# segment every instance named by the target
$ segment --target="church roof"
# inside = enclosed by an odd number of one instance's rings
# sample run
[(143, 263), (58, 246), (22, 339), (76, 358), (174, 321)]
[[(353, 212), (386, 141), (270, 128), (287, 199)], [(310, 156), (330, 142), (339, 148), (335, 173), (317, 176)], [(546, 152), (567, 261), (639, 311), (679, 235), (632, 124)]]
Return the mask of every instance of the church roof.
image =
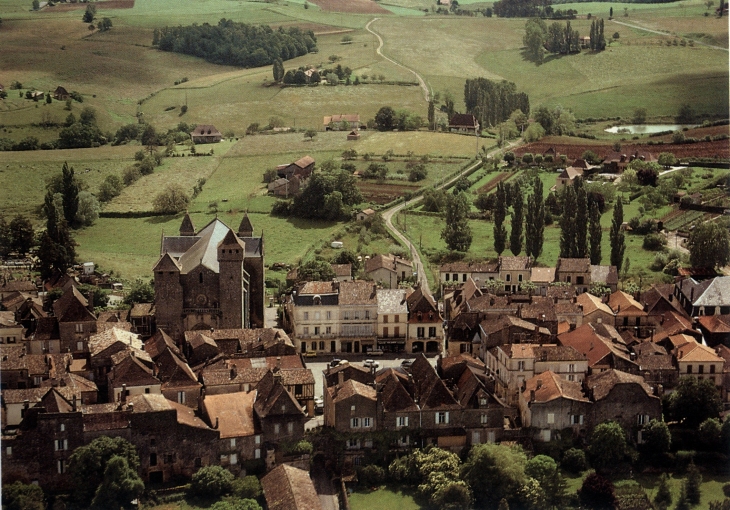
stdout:
[(253, 227), (247, 213), (245, 213), (243, 217), (239, 227), (238, 230), (239, 233), (249, 232), (253, 232)]
[(217, 254), (217, 247), (230, 231), (230, 228), (217, 218), (212, 221), (197, 234), (198, 241), (188, 250), (180, 256), (178, 262), (181, 267), (181, 273), (186, 274), (201, 265), (209, 269), (215, 273), (219, 273), (219, 266)]

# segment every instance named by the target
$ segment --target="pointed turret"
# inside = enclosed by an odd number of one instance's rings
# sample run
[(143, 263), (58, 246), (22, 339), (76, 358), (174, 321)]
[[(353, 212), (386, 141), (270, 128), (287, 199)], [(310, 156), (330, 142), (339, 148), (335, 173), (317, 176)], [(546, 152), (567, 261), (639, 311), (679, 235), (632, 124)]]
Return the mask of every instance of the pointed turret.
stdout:
[(195, 229), (192, 221), (189, 214), (186, 212), (179, 231), (180, 236), (195, 236)]
[(238, 237), (253, 237), (253, 227), (247, 213), (245, 213), (238, 230)]

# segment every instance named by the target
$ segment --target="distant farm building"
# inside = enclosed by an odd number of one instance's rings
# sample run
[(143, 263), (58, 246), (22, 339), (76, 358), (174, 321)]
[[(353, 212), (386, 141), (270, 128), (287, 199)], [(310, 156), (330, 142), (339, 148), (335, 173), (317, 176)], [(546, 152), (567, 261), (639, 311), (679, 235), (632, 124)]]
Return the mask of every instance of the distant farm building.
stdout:
[(63, 87), (62, 86), (58, 86), (52, 95), (54, 99), (59, 100), (63, 100), (63, 101), (67, 100), (70, 96), (69, 92)]
[(192, 141), (197, 144), (216, 143), (222, 141), (222, 134), (212, 125), (200, 125), (195, 128), (191, 134)]
[(324, 116), (323, 120), (323, 124), (326, 131), (331, 130), (335, 131), (352, 129), (356, 130), (360, 128), (360, 118), (359, 114), (345, 114), (341, 115)]
[(450, 119), (448, 128), (450, 132), (467, 133), (475, 133), (479, 126), (476, 118), (470, 114), (456, 114)]

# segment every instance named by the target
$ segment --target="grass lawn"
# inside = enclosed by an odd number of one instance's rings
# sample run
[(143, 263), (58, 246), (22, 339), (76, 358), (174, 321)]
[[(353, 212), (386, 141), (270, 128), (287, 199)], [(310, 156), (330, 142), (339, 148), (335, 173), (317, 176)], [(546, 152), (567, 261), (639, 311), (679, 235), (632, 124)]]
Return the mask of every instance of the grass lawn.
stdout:
[(403, 510), (417, 510), (421, 508), (414, 500), (412, 496), (394, 487), (380, 487), (379, 489), (372, 491), (367, 490), (363, 491), (356, 491), (349, 495), (349, 501), (351, 510), (390, 510), (394, 509)]

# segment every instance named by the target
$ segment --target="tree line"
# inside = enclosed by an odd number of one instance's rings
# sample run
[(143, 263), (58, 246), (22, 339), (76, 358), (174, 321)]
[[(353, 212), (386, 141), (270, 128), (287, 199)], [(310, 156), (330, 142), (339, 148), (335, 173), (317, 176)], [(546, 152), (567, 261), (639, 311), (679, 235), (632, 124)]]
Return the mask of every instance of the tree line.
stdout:
[(494, 81), (484, 78), (466, 79), (464, 91), (464, 99), (467, 112), (473, 114), (483, 127), (496, 125), (508, 119), (513, 112), (518, 109), (528, 115), (530, 111), (529, 97), (526, 93), (517, 91), (517, 87), (513, 82), (503, 81)]
[(253, 25), (221, 19), (216, 27), (206, 23), (201, 25), (195, 24), (189, 26), (167, 27), (153, 30), (153, 45), (164, 51), (168, 51), (200, 57), (211, 63), (247, 67), (258, 67), (272, 64), (278, 59), (287, 60), (317, 51), (316, 38), (311, 30), (304, 31), (296, 27), (274, 29), (264, 25)]

